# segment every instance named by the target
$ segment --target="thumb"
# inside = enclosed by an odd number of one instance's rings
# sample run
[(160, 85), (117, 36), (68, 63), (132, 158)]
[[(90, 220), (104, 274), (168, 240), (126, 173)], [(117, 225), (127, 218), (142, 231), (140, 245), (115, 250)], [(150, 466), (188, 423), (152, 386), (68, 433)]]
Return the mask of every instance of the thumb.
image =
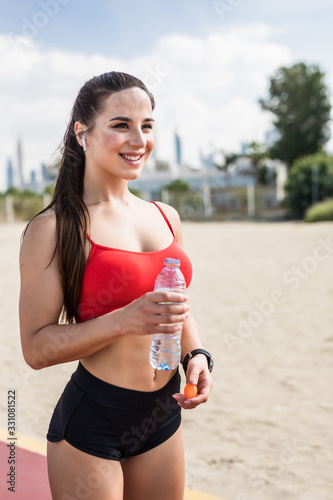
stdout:
[(199, 371), (197, 369), (193, 368), (188, 375), (187, 379), (189, 383), (194, 384), (192, 385), (197, 385), (199, 377)]

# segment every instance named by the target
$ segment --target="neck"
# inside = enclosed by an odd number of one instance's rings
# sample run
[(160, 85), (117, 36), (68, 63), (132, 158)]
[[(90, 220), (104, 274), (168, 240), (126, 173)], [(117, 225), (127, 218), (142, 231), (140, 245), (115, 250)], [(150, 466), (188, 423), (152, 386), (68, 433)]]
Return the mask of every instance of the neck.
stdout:
[(118, 202), (127, 203), (131, 195), (128, 189), (128, 183), (127, 179), (115, 178), (112, 175), (103, 177), (90, 175), (89, 171), (86, 171), (84, 177), (83, 198), (86, 205), (94, 205), (107, 202), (109, 203)]

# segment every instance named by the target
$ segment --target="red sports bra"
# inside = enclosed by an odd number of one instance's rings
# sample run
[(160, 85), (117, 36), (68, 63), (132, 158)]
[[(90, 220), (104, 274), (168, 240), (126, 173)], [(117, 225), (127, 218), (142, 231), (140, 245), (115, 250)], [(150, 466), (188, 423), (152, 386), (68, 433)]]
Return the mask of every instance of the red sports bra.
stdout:
[(164, 261), (167, 257), (180, 259), (180, 267), (188, 288), (192, 277), (192, 267), (189, 257), (178, 244), (172, 227), (164, 212), (156, 203), (152, 202), (158, 207), (173, 235), (173, 242), (165, 249), (149, 252), (136, 252), (112, 248), (97, 244), (87, 235), (92, 245), (91, 251), (85, 266), (79, 305), (78, 322), (83, 322), (102, 315), (128, 304), (154, 288), (155, 279), (162, 269)]

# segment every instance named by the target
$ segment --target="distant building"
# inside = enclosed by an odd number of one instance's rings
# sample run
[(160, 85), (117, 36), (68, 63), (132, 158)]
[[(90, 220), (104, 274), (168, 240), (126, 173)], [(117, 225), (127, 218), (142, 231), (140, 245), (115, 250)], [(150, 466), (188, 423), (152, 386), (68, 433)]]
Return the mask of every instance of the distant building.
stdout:
[[(168, 203), (169, 195), (165, 187), (177, 178), (184, 181), (190, 186), (191, 190), (200, 192), (205, 203), (205, 214), (211, 215), (218, 206), (224, 206), (231, 210), (238, 206), (239, 202), (236, 188), (244, 188), (247, 194), (248, 214), (253, 216), (255, 204), (255, 193), (254, 188), (257, 182), (257, 169), (249, 156), (239, 156), (226, 168), (219, 168), (215, 165), (220, 165), (221, 161), (217, 161), (216, 153), (210, 152), (205, 156), (201, 152), (201, 168), (195, 169), (185, 164), (179, 165), (158, 161), (151, 158), (144, 167), (140, 176), (137, 180), (129, 182), (129, 187), (140, 191), (145, 200), (161, 200)], [(265, 164), (268, 172), (267, 177), (269, 183), (266, 187), (263, 203), (270, 207), (277, 207), (284, 197), (284, 187), (286, 180), (286, 166), (280, 162), (266, 159)], [(214, 208), (210, 202), (214, 198)]]
[(129, 186), (142, 192), (144, 198), (148, 200), (157, 199), (161, 199), (161, 192), (163, 188), (174, 180), (179, 178), (188, 183), (191, 189), (199, 191), (209, 188), (240, 187), (244, 187), (255, 184), (255, 179), (253, 175), (248, 175), (240, 173), (231, 174), (210, 165), (210, 162), (208, 168), (204, 166), (198, 169), (194, 169), (189, 166), (185, 165), (178, 166), (167, 162), (163, 162), (163, 169), (161, 169), (161, 162), (155, 162), (150, 159), (148, 163), (144, 167), (140, 176), (137, 180), (129, 182)]
[(278, 141), (280, 139), (281, 135), (281, 133), (275, 128), (272, 129), (267, 131), (266, 131), (264, 135), (264, 143), (267, 149), (270, 149), (274, 143)]
[(15, 186), (14, 174), (14, 170), (13, 165), (11, 159), (8, 159), (7, 168), (7, 189), (11, 188)]
[[(224, 159), (223, 152), (211, 148), (205, 154), (200, 150), (200, 168), (194, 168), (184, 163), (182, 157), (182, 146), (180, 136), (175, 132), (174, 143), (175, 161), (169, 162), (156, 158), (156, 152), (150, 157), (138, 179), (129, 183), (129, 187), (141, 191), (144, 199), (151, 200), (161, 199), (164, 187), (177, 179), (181, 179), (187, 183), (193, 191), (201, 191), (206, 196), (208, 191), (214, 192), (228, 188), (252, 188), (256, 183), (256, 172), (250, 156), (242, 155), (236, 156), (234, 161), (223, 169)], [(7, 188), (14, 187), (21, 189), (29, 189), (42, 193), (46, 187), (55, 184), (58, 172), (58, 164), (49, 167), (43, 163), (38, 170), (31, 172), (29, 183), (24, 181), (24, 159), (22, 142), (20, 139), (17, 144), (17, 167), (9, 158), (7, 166)], [(275, 188), (274, 200), (281, 201), (284, 196), (284, 185), (286, 181), (287, 172), (283, 163), (270, 160), (265, 160), (266, 167), (274, 174), (270, 177), (277, 180), (271, 183), (273, 193)], [(242, 148), (245, 152), (245, 143)], [(216, 167), (221, 164), (221, 168)]]
[(41, 192), (44, 190), (42, 189), (41, 188), (41, 183), (37, 181), (36, 175), (36, 171), (31, 171), (30, 174), (30, 182), (27, 184), (25, 184), (25, 189), (28, 189), (35, 192)]
[(58, 172), (58, 166), (47, 166), (43, 163), (41, 166), (42, 174), (43, 185), (45, 189), (45, 187), (53, 184), (56, 180)]
[(249, 151), (249, 144), (247, 143), (242, 142), (241, 145), (241, 154), (243, 155), (247, 155)]
[(19, 186), (16, 186), (20, 189), (22, 189), (25, 187), (24, 170), (24, 169), (23, 148), (21, 139), (18, 140), (17, 149), (18, 171), (19, 179)]
[(176, 164), (180, 166), (182, 163), (182, 148), (181, 139), (178, 133), (176, 131), (175, 133), (175, 144), (176, 160)]

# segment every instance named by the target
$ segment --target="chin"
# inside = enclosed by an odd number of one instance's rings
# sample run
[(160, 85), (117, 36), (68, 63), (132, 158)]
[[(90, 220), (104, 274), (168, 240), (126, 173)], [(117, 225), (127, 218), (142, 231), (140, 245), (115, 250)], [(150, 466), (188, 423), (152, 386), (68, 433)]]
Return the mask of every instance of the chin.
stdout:
[(129, 181), (138, 179), (141, 174), (142, 170), (142, 168), (141, 168), (138, 170), (127, 172), (125, 173), (124, 178)]

